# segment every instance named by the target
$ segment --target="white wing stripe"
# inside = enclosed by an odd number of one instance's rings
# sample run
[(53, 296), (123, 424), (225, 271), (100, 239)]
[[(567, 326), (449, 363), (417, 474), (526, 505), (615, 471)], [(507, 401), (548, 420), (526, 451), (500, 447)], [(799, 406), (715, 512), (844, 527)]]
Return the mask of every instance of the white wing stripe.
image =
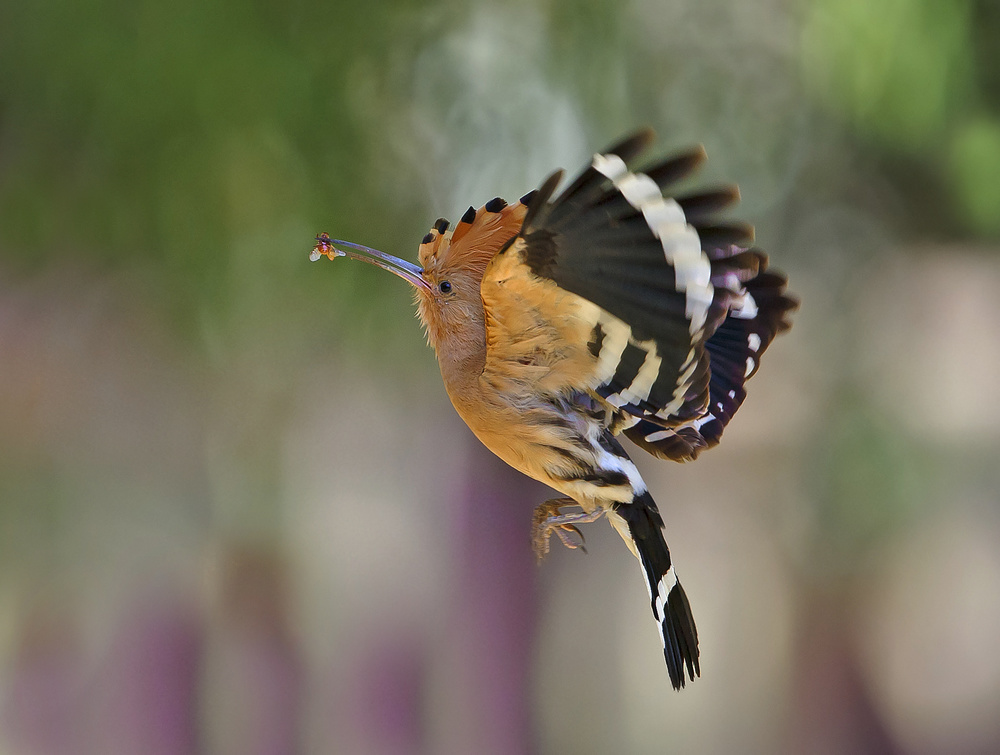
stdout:
[(647, 400), (658, 376), (662, 360), (656, 352), (655, 344), (650, 341), (636, 344), (646, 350), (646, 356), (636, 376), (628, 387), (621, 393), (628, 402), (636, 405)]
[(711, 263), (701, 248), (701, 242), (696, 230), (687, 223), (682, 209), (674, 199), (665, 199), (656, 183), (645, 174), (629, 172), (623, 160), (615, 154), (595, 154), (592, 164), (593, 168), (607, 177), (634, 208), (642, 212), (653, 235), (661, 241), (665, 257), (674, 269), (676, 290), (685, 292), (686, 301), (685, 313), (689, 321), (689, 330), (693, 341), (701, 331), (707, 319), (708, 309), (714, 297), (714, 290), (711, 283)]
[(754, 297), (748, 292), (744, 292), (738, 307), (731, 308), (730, 313), (732, 316), (740, 319), (753, 319), (757, 317), (758, 313), (758, 309)]

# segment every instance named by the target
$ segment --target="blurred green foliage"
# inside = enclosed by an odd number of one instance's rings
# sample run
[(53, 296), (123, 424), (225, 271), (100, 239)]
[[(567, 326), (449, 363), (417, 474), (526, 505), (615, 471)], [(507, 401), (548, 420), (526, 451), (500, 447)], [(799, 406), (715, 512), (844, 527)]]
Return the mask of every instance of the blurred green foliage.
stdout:
[(1000, 14), (995, 3), (970, 0), (819, 0), (809, 4), (802, 35), (802, 56), (805, 81), (812, 95), (830, 112), (890, 153), (902, 153), (912, 161), (929, 166), (954, 190), (955, 211), (973, 234), (1000, 234), (1000, 145), (996, 136), (1000, 125), (1000, 44)]
[[(272, 287), (293, 279), (295, 286), (318, 286), (304, 266), (279, 260), (273, 243), (299, 234), (306, 247), (312, 232), (336, 228), (339, 235), (370, 240), (373, 221), (388, 229), (378, 240), (398, 250), (412, 249), (412, 233), (432, 215), (419, 200), (408, 206), (384, 207), (384, 189), (366, 158), (385, 150), (378, 118), (409, 107), (411, 61), (443, 30), (469, 12), (466, 4), (395, 2), (344, 5), (302, 0), (289, 7), (274, 2), (180, 2), (97, 0), (6, 5), (0, 14), (0, 124), (4, 168), (0, 177), (0, 252), (9, 264), (31, 269), (55, 260), (81, 256), (91, 264), (143, 266), (175, 308), (225, 300), (233, 265), (256, 267)], [(806, 6), (800, 55), (807, 89), (818, 103), (859, 133), (930, 167), (953, 185), (957, 213), (974, 233), (1000, 233), (997, 85), (997, 14), (974, 0), (819, 0)], [(629, 17), (616, 4), (555, 2), (539, 6), (551, 46), (543, 63), (575, 90), (585, 113), (617, 130), (629, 87), (643, 92), (651, 82), (623, 83), (645, 69), (675, 80), (681, 73), (677, 60), (667, 69), (628, 40)], [(343, 277), (352, 283), (335, 293), (349, 298), (367, 276), (351, 272)]]
[(926, 508), (938, 470), (930, 453), (897, 427), (879, 408), (858, 394), (841, 396), (836, 413), (824, 427), (815, 448), (810, 473), (816, 481), (817, 503), (817, 532), (821, 533), (822, 549), (810, 555), (818, 569), (828, 576), (860, 572), (859, 566), (875, 556), (893, 530), (917, 518)]
[(971, 16), (969, 3), (955, 0), (822, 0), (812, 4), (809, 18), (803, 30), (803, 53), (807, 82), (823, 102), (863, 130), (899, 149), (914, 151), (933, 150), (935, 143), (966, 101), (973, 86), (971, 59)]
[[(44, 0), (38, 4), (5, 6), (0, 24), (0, 127), (5, 165), (0, 180), (0, 248), (7, 263), (34, 270), (51, 262), (75, 259), (87, 265), (120, 266), (146, 273), (147, 291), (187, 323), (204, 308), (225, 310), (238, 288), (250, 280), (267, 281), (276, 305), (297, 290), (306, 302), (320, 299), (307, 293), (318, 277), (303, 262), (317, 219), (358, 235), (377, 200), (362, 155), (374, 142), (365, 138), (365, 127), (345, 103), (351, 66), (390, 47), (384, 5), (360, 3), (348, 14), (337, 4), (303, 2), (290, 9), (275, 3), (93, 0), (77, 3)], [(350, 301), (355, 285), (340, 291)]]
[(991, 235), (1000, 236), (1000, 118), (984, 118), (971, 120), (958, 129), (952, 142), (949, 157), (956, 199), (965, 219), (974, 228)]
[[(406, 289), (362, 266), (342, 265), (335, 276), (305, 262), (312, 235), (323, 229), (410, 256), (423, 229), (440, 212), (413, 171), (437, 172), (430, 155), (416, 166), (391, 166), (391, 142), (421, 128), (490, 131), (484, 119), (524, 119), (506, 100), (455, 104), (468, 72), (450, 70), (466, 55), (476, 76), (509, 78), (516, 72), (555, 79), (596, 133), (614, 135), (637, 120), (666, 120), (671, 128), (704, 130), (710, 117), (717, 133), (742, 135), (746, 155), (763, 152), (761, 169), (751, 165), (749, 180), (762, 180), (774, 162), (792, 176), (794, 169), (777, 150), (795, 153), (787, 138), (800, 122), (784, 110), (748, 112), (742, 97), (768, 99), (761, 80), (782, 75), (781, 42), (730, 29), (737, 44), (771, 45), (746, 75), (736, 54), (714, 55), (714, 38), (688, 38), (683, 27), (711, 30), (715, 11), (677, 3), (657, 10), (673, 36), (662, 42), (638, 21), (647, 10), (594, 0), (521, 5), (520, 15), (476, 14), (476, 4), (393, 2), (345, 5), (303, 0), (288, 6), (262, 0), (43, 2), (7, 5), (0, 13), (0, 251), (7, 267), (33, 271), (56, 263), (127, 269), (138, 291), (198, 338), (211, 363), (232, 364), (250, 350), (277, 364), (297, 353), (289, 339), (347, 338), (374, 348), (420, 350)], [(797, 49), (790, 55), (821, 118), (833, 117), (870, 154), (904, 158), (953, 191), (936, 224), (946, 229), (952, 211), (973, 235), (1000, 234), (1000, 16), (989, 3), (966, 0), (820, 0), (804, 5)], [(499, 39), (526, 61), (498, 68), (504, 50), (479, 49)], [(776, 181), (747, 192), (752, 202), (771, 192), (797, 193)], [(456, 46), (463, 23), (477, 31), (476, 50)], [(823, 180), (835, 186), (839, 168), (839, 158), (821, 164)], [(689, 116), (670, 110), (675, 89), (695, 112)], [(444, 38), (453, 48), (428, 64), (425, 54)], [(834, 449), (830, 458), (835, 470), (858, 466)], [(516, 33), (481, 26), (526, 19)], [(902, 183), (893, 188), (904, 197), (927, 189)], [(719, 81), (735, 76), (734, 89), (757, 87), (735, 95)], [(840, 500), (861, 501), (854, 491), (841, 491)], [(369, 299), (377, 288), (383, 307), (372, 307)], [(427, 144), (426, 134), (414, 134), (414, 144)], [(509, 96), (517, 80), (496, 91)], [(843, 448), (859, 448), (849, 434)]]
[[(746, 196), (738, 217), (757, 223), (759, 238), (804, 301), (793, 331), (773, 348), (785, 384), (800, 386), (803, 420), (774, 400), (781, 426), (758, 452), (768, 458), (742, 487), (760, 487), (780, 469), (768, 444), (784, 445), (802, 485), (787, 495), (806, 519), (809, 565), (833, 581), (860, 575), (893, 535), (932, 507), (949, 458), (946, 439), (919, 437), (892, 417), (936, 408), (887, 406), (870, 373), (856, 370), (883, 311), (896, 311), (902, 292), (879, 309), (869, 288), (882, 257), (902, 258), (925, 241), (979, 241), (1000, 238), (1000, 4), (995, 0), (819, 0), (737, 3), (726, 0), (521, 0), (507, 4), (402, 0), (350, 4), (325, 0), (40, 0), (0, 5), (0, 270), (1, 340), (0, 368), (12, 365), (10, 398), (0, 410), (0, 546), (5, 570), (72, 575), (88, 532), (98, 552), (175, 516), (196, 531), (279, 538), (302, 472), (287, 460), (314, 439), (366, 437), (352, 422), (371, 422), (366, 442), (340, 460), (323, 444), (315, 465), (336, 475), (354, 460), (383, 475), (382, 442), (391, 439), (432, 476), (451, 469), (437, 441), (458, 424), (434, 426), (446, 404), (433, 362), (420, 337), (406, 285), (365, 265), (306, 261), (314, 233), (324, 231), (411, 258), (431, 221), (497, 195), (518, 196), (548, 172), (646, 122), (660, 130), (659, 151), (703, 140), (712, 157), (698, 182), (737, 180)], [(949, 453), (986, 448), (962, 473), (995, 499), (993, 446), (972, 439)], [(368, 515), (374, 503), (362, 487), (324, 489), (314, 497)], [(949, 302), (930, 299), (918, 275), (904, 280), (930, 319)], [(92, 318), (75, 330), (77, 312), (94, 299)], [(454, 481), (435, 479), (433, 496), (448, 496)], [(909, 338), (927, 323), (908, 323), (895, 331)], [(926, 365), (914, 362), (908, 370), (929, 380)], [(136, 515), (134, 532), (117, 528)]]

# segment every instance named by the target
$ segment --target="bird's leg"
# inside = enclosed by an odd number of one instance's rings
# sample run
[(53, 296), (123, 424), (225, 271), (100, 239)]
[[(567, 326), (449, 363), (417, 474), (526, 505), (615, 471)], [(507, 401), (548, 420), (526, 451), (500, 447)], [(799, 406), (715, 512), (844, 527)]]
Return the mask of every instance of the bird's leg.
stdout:
[(585, 552), (584, 538), (576, 524), (593, 522), (605, 514), (602, 508), (597, 508), (591, 512), (582, 511), (572, 514), (561, 514), (561, 509), (565, 507), (581, 508), (577, 502), (569, 497), (549, 500), (537, 506), (534, 512), (532, 528), (532, 541), (533, 549), (539, 562), (549, 551), (549, 538), (554, 531), (565, 547), (572, 549), (579, 548)]

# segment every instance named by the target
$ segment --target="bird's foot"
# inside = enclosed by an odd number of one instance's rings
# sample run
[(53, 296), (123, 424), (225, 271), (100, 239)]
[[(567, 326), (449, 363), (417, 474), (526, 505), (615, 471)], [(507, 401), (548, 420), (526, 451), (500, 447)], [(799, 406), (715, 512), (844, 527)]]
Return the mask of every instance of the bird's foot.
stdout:
[(594, 522), (605, 513), (600, 509), (590, 512), (581, 511), (573, 514), (562, 514), (561, 509), (565, 507), (581, 508), (577, 502), (570, 498), (549, 499), (537, 506), (534, 512), (532, 528), (532, 545), (537, 559), (541, 561), (550, 549), (549, 541), (552, 534), (556, 534), (564, 546), (570, 549), (579, 549), (586, 553), (584, 536), (575, 524)]

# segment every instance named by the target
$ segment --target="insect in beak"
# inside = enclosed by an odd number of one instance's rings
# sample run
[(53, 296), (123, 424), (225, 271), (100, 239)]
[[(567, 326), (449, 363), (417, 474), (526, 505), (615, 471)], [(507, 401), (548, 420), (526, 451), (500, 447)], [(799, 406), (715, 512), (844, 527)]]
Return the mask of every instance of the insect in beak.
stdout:
[(423, 269), (417, 265), (389, 254), (359, 244), (331, 238), (325, 232), (316, 237), (316, 244), (310, 254), (310, 260), (315, 261), (324, 256), (331, 260), (337, 257), (346, 257), (371, 264), (393, 273), (417, 287), (430, 291), (432, 286), (422, 277)]

